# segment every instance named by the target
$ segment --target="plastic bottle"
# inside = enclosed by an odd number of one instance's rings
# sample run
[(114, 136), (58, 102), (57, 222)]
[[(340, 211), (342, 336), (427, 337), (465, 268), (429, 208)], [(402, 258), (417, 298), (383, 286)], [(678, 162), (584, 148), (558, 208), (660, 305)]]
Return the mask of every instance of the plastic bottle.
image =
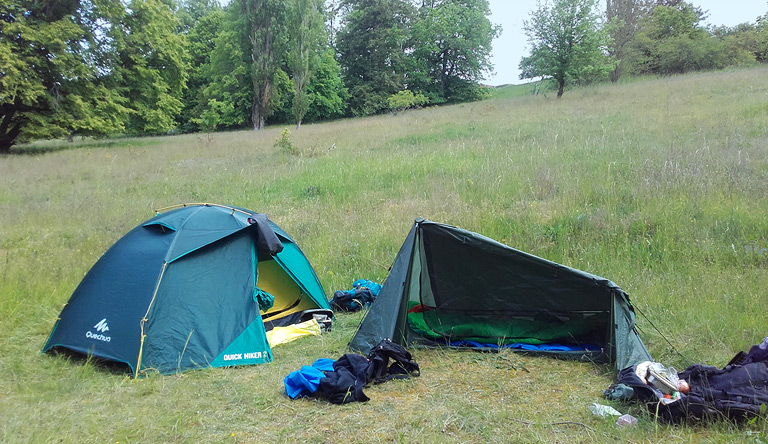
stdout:
[(768, 337), (765, 337), (763, 341), (758, 347), (763, 350), (767, 350), (768, 348)]
[(622, 414), (610, 406), (598, 404), (599, 403), (593, 403), (590, 407), (591, 412), (595, 415), (602, 418), (606, 418), (610, 416), (619, 416)]
[(629, 414), (624, 414), (617, 419), (616, 424), (621, 427), (631, 427), (636, 425), (638, 421), (638, 419), (633, 416)]

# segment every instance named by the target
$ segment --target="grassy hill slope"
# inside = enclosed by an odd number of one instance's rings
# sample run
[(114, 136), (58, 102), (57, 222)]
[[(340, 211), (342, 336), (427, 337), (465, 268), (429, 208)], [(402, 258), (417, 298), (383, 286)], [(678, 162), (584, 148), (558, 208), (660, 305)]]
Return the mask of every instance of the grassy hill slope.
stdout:
[(364, 277), (381, 282), (416, 216), (474, 230), (519, 249), (611, 279), (629, 293), (637, 309), (662, 331), (664, 338), (640, 315), (640, 332), (654, 358), (679, 369), (698, 361), (720, 366), (767, 334), (768, 262), (768, 67), (733, 72), (707, 73), (577, 89), (562, 96), (504, 94), (488, 101), (381, 116), (283, 129), (127, 140), (0, 158), (0, 391), (0, 442), (374, 442), (604, 442), (610, 440), (641, 442), (752, 442), (767, 429), (763, 421), (744, 426), (672, 427), (656, 424), (639, 409), (613, 404), (642, 418), (639, 427), (627, 431), (591, 415), (588, 407), (613, 380), (611, 368), (516, 355), (415, 350), (423, 377), (367, 388), (371, 402), (338, 407), (314, 400), (289, 401), (282, 390), (282, 377), (319, 357), (339, 358), (359, 321), (359, 315), (341, 315), (333, 332), (275, 348), (271, 365), (225, 370), (204, 370), (137, 380), (91, 365), (38, 354), (58, 314), (83, 275), (112, 243), (159, 208), (183, 202), (211, 202), (236, 205), (266, 213), (297, 240), (313, 264), (328, 294)]

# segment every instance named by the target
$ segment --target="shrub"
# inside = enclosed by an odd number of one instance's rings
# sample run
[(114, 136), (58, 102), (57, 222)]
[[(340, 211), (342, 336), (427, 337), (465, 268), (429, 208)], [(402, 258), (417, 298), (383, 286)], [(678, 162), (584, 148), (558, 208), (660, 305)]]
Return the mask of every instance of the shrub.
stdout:
[(390, 110), (394, 112), (402, 111), (407, 109), (420, 107), (428, 103), (429, 101), (426, 96), (420, 93), (415, 94), (409, 90), (403, 90), (387, 98), (387, 104)]
[(291, 155), (296, 155), (300, 154), (300, 150), (293, 142), (290, 138), (290, 132), (286, 127), (282, 132), (280, 138), (275, 142), (274, 146), (284, 153)]

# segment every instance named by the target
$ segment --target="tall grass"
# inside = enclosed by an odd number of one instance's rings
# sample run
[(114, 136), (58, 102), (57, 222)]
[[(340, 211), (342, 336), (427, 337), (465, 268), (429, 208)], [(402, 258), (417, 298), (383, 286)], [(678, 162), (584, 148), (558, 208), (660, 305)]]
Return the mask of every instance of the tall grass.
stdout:
[(591, 416), (587, 408), (613, 379), (610, 368), (510, 354), (492, 355), (416, 350), (423, 377), (369, 388), (370, 403), (336, 407), (313, 400), (289, 401), (281, 390), (283, 376), (318, 357), (340, 357), (360, 318), (341, 314), (333, 333), (277, 347), (273, 364), (228, 370), (205, 370), (135, 381), (94, 364), (38, 354), (58, 314), (83, 275), (112, 243), (159, 208), (183, 202), (212, 202), (237, 205), (263, 212), (294, 236), (312, 262), (327, 292), (348, 288), (357, 277), (382, 281), (416, 216), (474, 230), (522, 250), (612, 279), (629, 293), (638, 311), (641, 334), (655, 358), (680, 368), (697, 361), (719, 366), (766, 335), (768, 268), (768, 68), (723, 73), (706, 73), (576, 89), (562, 97), (502, 92), (495, 98), (476, 103), (313, 125), (289, 132), (294, 155), (274, 146), (284, 128), (215, 134), (211, 139), (192, 135), (46, 148), (45, 144), (19, 148), (31, 154), (0, 157), (0, 394), (0, 442), (441, 442), (539, 442), (668, 441), (683, 442), (750, 440), (767, 430), (762, 422), (745, 426), (671, 427), (656, 424), (638, 408), (628, 408), (642, 419), (638, 429), (624, 430)]

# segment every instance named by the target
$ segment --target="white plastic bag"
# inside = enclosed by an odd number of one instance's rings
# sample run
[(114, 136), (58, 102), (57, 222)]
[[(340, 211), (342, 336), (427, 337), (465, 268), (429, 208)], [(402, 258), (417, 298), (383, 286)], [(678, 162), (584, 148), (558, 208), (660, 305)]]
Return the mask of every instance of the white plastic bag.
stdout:
[(603, 405), (597, 403), (593, 403), (589, 408), (593, 414), (597, 416), (602, 418), (606, 418), (610, 416), (621, 416), (622, 414), (611, 406)]

